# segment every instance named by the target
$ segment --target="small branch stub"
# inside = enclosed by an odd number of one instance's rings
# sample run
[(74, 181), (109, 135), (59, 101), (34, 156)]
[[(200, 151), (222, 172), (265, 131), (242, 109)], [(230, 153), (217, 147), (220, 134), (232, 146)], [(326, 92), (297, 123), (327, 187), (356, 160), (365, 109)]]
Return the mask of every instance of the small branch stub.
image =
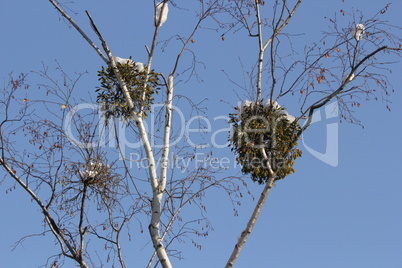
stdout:
[(276, 174), (276, 179), (283, 179), (289, 174), (294, 172), (293, 166), (295, 159), (301, 156), (301, 152), (297, 147), (297, 141), (298, 139), (297, 132), (301, 129), (296, 119), (287, 113), (285, 109), (279, 106), (277, 102), (268, 100), (265, 103), (244, 101), (241, 106), (236, 108), (237, 113), (230, 114), (231, 132), (230, 140), (232, 149), (237, 156), (236, 160), (242, 167), (243, 174), (250, 174), (252, 179), (260, 184), (265, 183), (272, 174)]

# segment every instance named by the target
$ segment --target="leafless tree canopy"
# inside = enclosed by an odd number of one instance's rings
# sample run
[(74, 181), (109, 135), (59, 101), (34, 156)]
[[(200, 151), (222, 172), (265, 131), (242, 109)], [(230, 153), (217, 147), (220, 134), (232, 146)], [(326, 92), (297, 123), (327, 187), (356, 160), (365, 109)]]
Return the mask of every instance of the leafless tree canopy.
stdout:
[[(210, 189), (216, 188), (233, 204), (234, 214), (239, 200), (247, 190), (247, 176), (235, 177), (225, 175), (225, 169), (202, 165), (189, 167), (178, 160), (195, 161), (197, 149), (183, 142), (172, 145), (182, 126), (176, 125), (173, 116), (174, 104), (186, 102), (190, 114), (202, 114), (203, 108), (187, 97), (177, 95), (174, 91), (181, 77), (197, 77), (197, 55), (189, 47), (198, 31), (205, 29), (217, 31), (223, 40), (229, 35), (250, 38), (255, 42), (255, 65), (244, 73), (250, 83), (243, 88), (250, 97), (250, 104), (234, 109), (230, 123), (236, 128), (232, 147), (245, 174), (252, 174), (253, 179), (264, 185), (261, 196), (226, 265), (232, 267), (253, 227), (270, 190), (276, 181), (293, 172), (293, 162), (302, 154), (297, 148), (297, 140), (311, 123), (314, 112), (332, 101), (337, 101), (343, 120), (359, 124), (353, 113), (363, 100), (382, 99), (388, 109), (393, 89), (387, 78), (394, 62), (401, 53), (400, 27), (388, 24), (381, 17), (388, 11), (389, 5), (370, 18), (356, 10), (339, 12), (336, 16), (327, 18), (329, 26), (322, 33), (322, 39), (305, 45), (302, 52), (294, 41), (298, 36), (285, 31), (302, 4), (301, 0), (264, 1), (260, 0), (197, 1), (197, 19), (186, 36), (172, 34), (171, 40), (158, 40), (165, 20), (163, 13), (171, 9), (182, 9), (179, 2), (165, 0), (159, 3), (154, 2), (155, 18), (153, 36), (146, 48), (147, 61), (139, 72), (131, 61), (119, 62), (103, 36), (108, 29), (100, 29), (90, 11), (86, 11), (86, 17), (94, 33), (85, 32), (69, 14), (70, 10), (57, 1), (49, 0), (60, 16), (82, 36), (105, 65), (99, 67), (100, 84), (94, 87), (93, 93), (98, 88), (98, 104), (91, 104), (80, 110), (75, 108), (85, 100), (75, 98), (75, 91), (85, 73), (68, 75), (58, 63), (55, 68), (46, 66), (28, 76), (11, 74), (1, 91), (0, 106), (0, 164), (7, 175), (2, 180), (11, 180), (26, 193), (39, 208), (46, 227), (41, 234), (52, 235), (59, 248), (59, 254), (48, 257), (45, 267), (71, 266), (71, 262), (82, 267), (130, 267), (125, 260), (122, 240), (134, 240), (133, 231), (148, 232), (154, 250), (149, 252), (149, 262), (143, 266), (172, 267), (171, 257), (181, 257), (181, 253), (175, 247), (175, 243), (186, 241), (201, 249), (198, 237), (206, 237), (212, 229), (204, 202)], [(165, 49), (174, 40), (180, 42), (167, 73), (153, 69), (153, 62), (158, 45)], [(129, 150), (139, 157), (131, 160), (124, 152), (123, 142), (117, 133), (122, 126), (142, 145)], [(299, 100), (298, 114), (291, 116), (280, 105), (291, 98)], [(244, 168), (244, 155), (250, 153), (262, 163), (254, 167)], [(156, 133), (149, 133), (147, 115), (154, 112)], [(37, 85), (29, 85), (29, 76), (40, 78), (44, 83)], [(183, 55), (189, 55), (192, 60), (189, 65), (182, 64)], [(213, 161), (214, 153), (212, 149), (206, 161)], [(252, 135), (244, 131), (252, 125), (254, 131)], [(237, 85), (237, 80), (227, 73), (228, 79)], [(191, 210), (191, 215), (183, 214), (183, 208)], [(160, 104), (159, 109), (151, 110), (152, 104)], [(34, 94), (28, 90), (33, 87), (39, 88)], [(163, 145), (157, 148), (153, 144), (154, 140)], [(90, 38), (95, 33), (96, 41)]]

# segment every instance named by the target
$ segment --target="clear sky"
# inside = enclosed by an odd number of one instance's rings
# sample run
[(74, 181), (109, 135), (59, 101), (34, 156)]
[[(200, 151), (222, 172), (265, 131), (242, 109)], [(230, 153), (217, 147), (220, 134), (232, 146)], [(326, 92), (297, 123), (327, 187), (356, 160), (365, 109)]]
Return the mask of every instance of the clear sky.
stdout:
[[(236, 267), (264, 267), (287, 268), (301, 267), (318, 268), (361, 267), (370, 268), (382, 267), (393, 268), (402, 267), (402, 183), (401, 179), (402, 149), (401, 135), (402, 95), (401, 63), (392, 65), (393, 73), (388, 77), (396, 89), (392, 96), (391, 113), (382, 102), (363, 102), (355, 114), (365, 127), (344, 123), (338, 125), (338, 135), (329, 142), (337, 144), (336, 164), (325, 163), (312, 154), (311, 150), (324, 153), (326, 149), (327, 124), (336, 124), (338, 118), (325, 119), (325, 111), (321, 110), (322, 120), (311, 126), (299, 144), (304, 155), (296, 161), (296, 173), (279, 182), (271, 192), (260, 217), (237, 262)], [(57, 60), (68, 74), (88, 71), (77, 87), (77, 98), (90, 102), (96, 99), (97, 73), (103, 62), (75, 30), (62, 21), (48, 1), (2, 0), (0, 4), (0, 34), (2, 38), (0, 49), (0, 77), (6, 81), (9, 73), (19, 74), (42, 69), (42, 64), (54, 70)], [(194, 78), (186, 83), (179, 83), (176, 87), (177, 94), (184, 95), (197, 103), (207, 99), (201, 104), (208, 108), (205, 115), (212, 121), (211, 131), (203, 141), (196, 133), (191, 139), (198, 143), (211, 143), (212, 132), (227, 127), (223, 120), (212, 120), (218, 116), (226, 116), (245, 94), (229, 81), (223, 70), (234, 80), (242, 84), (242, 65), (248, 71), (257, 58), (255, 46), (243, 31), (227, 35), (223, 42), (218, 32), (203, 30), (195, 36), (190, 48), (202, 63), (197, 68), (201, 82)], [(72, 17), (96, 40), (85, 15), (84, 9), (88, 9), (116, 57), (131, 57), (137, 61), (146, 62), (145, 45), (150, 45), (153, 31), (153, 1), (87, 1), (68, 4), (77, 14)], [(7, 191), (13, 184), (8, 177), (0, 186), (0, 251), (1, 267), (38, 267), (46, 262), (48, 256), (55, 253), (53, 238), (32, 237), (13, 250), (13, 245), (24, 236), (43, 231), (42, 217), (38, 209), (21, 189)], [(196, 249), (190, 242), (174, 245), (183, 251), (183, 260), (172, 259), (174, 267), (224, 267), (240, 232), (245, 226), (255, 203), (248, 195), (242, 199), (238, 217), (234, 217), (229, 200), (223, 192), (214, 191), (206, 197), (207, 214), (214, 228), (207, 238), (198, 238), (203, 250)], [(318, 1), (303, 1), (287, 32), (295, 35), (295, 47), (301, 47), (321, 39), (321, 31), (326, 30), (328, 25), (324, 17), (330, 17), (340, 10), (360, 9), (368, 18), (385, 6), (390, 0)], [(133, 240), (122, 253), (127, 257), (127, 267), (145, 267), (152, 251), (147, 232), (142, 234), (133, 227)], [(171, 6), (168, 19), (161, 29), (160, 39), (164, 40), (179, 32), (184, 35), (192, 29), (185, 27), (195, 22), (192, 13)], [(158, 46), (153, 68), (165, 72), (171, 69), (173, 56), (177, 49), (173, 41), (164, 52)], [(402, 26), (400, 1), (394, 1), (384, 16), (391, 24)], [(233, 156), (229, 148), (211, 148), (218, 157), (228, 156), (233, 162)], [(257, 199), (263, 187), (248, 180), (253, 196)], [(33, 74), (29, 74), (28, 81), (33, 87), (43, 82)], [(175, 1), (178, 7), (184, 5), (191, 9), (197, 1)], [(231, 167), (225, 175), (240, 175), (239, 170)], [(291, 106), (298, 103), (291, 100), (285, 105), (290, 111), (298, 112)], [(220, 142), (225, 141), (228, 136), (218, 136)], [(346, 26), (350, 21), (343, 22), (341, 16), (337, 19)], [(65, 267), (73, 267), (68, 261)]]

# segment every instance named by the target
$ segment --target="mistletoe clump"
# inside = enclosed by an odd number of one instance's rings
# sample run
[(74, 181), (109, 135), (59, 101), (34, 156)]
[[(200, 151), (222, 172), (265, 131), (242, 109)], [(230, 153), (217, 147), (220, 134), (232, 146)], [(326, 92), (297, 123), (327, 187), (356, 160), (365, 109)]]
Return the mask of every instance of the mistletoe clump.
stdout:
[(274, 176), (276, 180), (283, 179), (288, 175), (296, 171), (293, 169), (294, 161), (301, 155), (301, 151), (297, 147), (298, 133), (300, 127), (296, 119), (287, 113), (277, 102), (268, 100), (265, 104), (247, 101), (243, 101), (242, 105), (235, 108), (238, 112), (230, 115), (231, 130), (230, 137), (230, 145), (235, 153), (237, 162), (242, 166), (242, 172), (245, 174), (250, 174), (252, 179), (260, 184), (267, 182), (270, 177)]
[[(142, 112), (142, 116), (146, 117), (154, 101), (154, 94), (157, 93), (160, 88), (158, 74), (151, 70), (147, 76), (145, 69), (141, 63), (136, 63), (129, 59), (120, 59), (120, 60), (116, 62), (120, 75), (128, 90), (132, 101), (134, 105), (134, 111), (138, 113)], [(130, 118), (131, 110), (120, 86), (118, 80), (112, 67), (110, 65), (106, 68), (102, 66), (102, 70), (98, 72), (99, 79), (101, 86), (95, 91), (98, 93), (97, 102), (100, 104), (107, 120), (112, 117), (127, 119)]]

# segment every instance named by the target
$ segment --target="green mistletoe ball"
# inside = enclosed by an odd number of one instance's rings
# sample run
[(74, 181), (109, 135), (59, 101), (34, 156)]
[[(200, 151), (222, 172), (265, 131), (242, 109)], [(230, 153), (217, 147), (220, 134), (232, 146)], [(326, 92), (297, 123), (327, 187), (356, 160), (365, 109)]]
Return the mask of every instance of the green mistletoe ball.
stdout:
[[(125, 63), (116, 62), (116, 64), (121, 76), (121, 77), (127, 88), (134, 105), (134, 111), (137, 113), (142, 112), (143, 117), (145, 118), (151, 107), (154, 102), (154, 94), (157, 93), (160, 88), (158, 74), (151, 70), (147, 76), (146, 73), (146, 68), (138, 69), (135, 63), (130, 59)], [(110, 65), (106, 68), (103, 66), (101, 71), (98, 72), (98, 77), (101, 86), (97, 88), (97, 101), (100, 105), (107, 120), (112, 117), (118, 118), (129, 119), (131, 116), (131, 110), (120, 86), (112, 67)]]
[(301, 156), (301, 152), (297, 147), (298, 133), (300, 129), (298, 122), (275, 102), (267, 101), (265, 104), (253, 102), (243, 103), (240, 107), (236, 107), (237, 112), (230, 115), (231, 130), (230, 139), (230, 145), (236, 156), (237, 162), (241, 165), (243, 174), (250, 174), (253, 181), (263, 184), (272, 176), (275, 176), (275, 180), (283, 179), (288, 175), (295, 172), (293, 166), (296, 159)]

